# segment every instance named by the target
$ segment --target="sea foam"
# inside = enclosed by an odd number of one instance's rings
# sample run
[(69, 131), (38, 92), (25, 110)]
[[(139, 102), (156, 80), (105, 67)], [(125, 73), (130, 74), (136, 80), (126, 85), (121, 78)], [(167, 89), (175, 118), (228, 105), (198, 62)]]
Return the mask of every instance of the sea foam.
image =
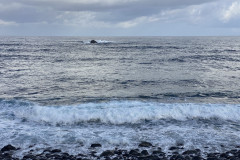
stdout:
[(4, 102), (0, 102), (1, 109), (0, 114), (11, 115), (15, 118), (22, 119), (29, 121), (52, 124), (53, 125), (61, 124), (64, 125), (73, 125), (81, 123), (96, 122), (100, 123), (117, 124), (121, 124), (128, 123), (133, 124), (140, 123), (145, 120), (150, 121), (154, 120), (171, 119), (175, 120), (184, 121), (190, 119), (211, 119), (213, 118), (222, 120), (233, 121), (240, 121), (240, 105), (236, 104), (205, 104), (183, 103), (164, 103), (152, 102), (130, 101), (114, 101), (98, 103), (86, 103), (77, 105), (63, 106), (42, 106), (34, 104), (28, 103), (16, 103)]

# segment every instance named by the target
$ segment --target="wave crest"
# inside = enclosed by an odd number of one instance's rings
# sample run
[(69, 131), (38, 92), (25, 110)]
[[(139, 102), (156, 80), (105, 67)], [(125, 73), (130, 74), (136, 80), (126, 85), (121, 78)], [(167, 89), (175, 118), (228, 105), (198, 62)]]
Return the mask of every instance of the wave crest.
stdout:
[(113, 101), (101, 103), (88, 103), (70, 106), (43, 106), (35, 105), (31, 103), (16, 103), (4, 102), (0, 102), (1, 107), (0, 116), (4, 114), (12, 115), (16, 118), (24, 119), (28, 121), (40, 122), (40, 123), (44, 122), (53, 125), (72, 125), (81, 123), (96, 122), (112, 124), (121, 124), (128, 123), (133, 124), (140, 123), (145, 120), (151, 121), (155, 120), (168, 119), (172, 119), (182, 121), (190, 119), (197, 119), (195, 118), (206, 119), (216, 118), (218, 119), (232, 121), (240, 121), (240, 106), (235, 104), (205, 104), (183, 103), (162, 103), (152, 102), (130, 101)]

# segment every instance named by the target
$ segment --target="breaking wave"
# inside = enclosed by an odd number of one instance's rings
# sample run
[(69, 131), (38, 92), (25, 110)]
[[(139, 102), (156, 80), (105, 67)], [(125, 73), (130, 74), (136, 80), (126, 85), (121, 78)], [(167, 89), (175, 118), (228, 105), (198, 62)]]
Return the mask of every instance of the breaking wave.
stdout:
[(112, 124), (123, 124), (128, 123), (133, 124), (140, 123), (143, 121), (151, 121), (169, 119), (184, 121), (190, 119), (210, 119), (214, 118), (222, 120), (231, 121), (240, 121), (240, 105), (236, 104), (205, 104), (183, 103), (164, 103), (152, 102), (130, 101), (115, 101), (96, 103), (88, 103), (76, 105), (68, 106), (40, 106), (32, 103), (26, 102), (17, 101), (13, 100), (9, 101), (2, 100), (0, 103), (0, 117), (10, 117), (13, 119), (21, 119), (25, 121), (33, 121), (39, 123), (46, 123), (52, 125), (73, 125), (81, 123), (85, 123), (94, 122)]

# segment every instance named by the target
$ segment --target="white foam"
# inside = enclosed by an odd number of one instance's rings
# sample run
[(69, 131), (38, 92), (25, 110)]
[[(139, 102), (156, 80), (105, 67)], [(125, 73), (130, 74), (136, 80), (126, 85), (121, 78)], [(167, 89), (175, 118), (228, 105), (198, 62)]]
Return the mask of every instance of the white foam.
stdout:
[(43, 106), (33, 105), (15, 108), (12, 112), (18, 118), (23, 118), (31, 121), (40, 122), (44, 122), (55, 125), (58, 124), (68, 124), (72, 125), (84, 122), (91, 122), (95, 121), (103, 123), (118, 124), (130, 123), (133, 124), (140, 123), (145, 120), (150, 120), (172, 119), (176, 120), (183, 121), (190, 119), (208, 119), (215, 118), (223, 120), (236, 121), (240, 121), (240, 106), (231, 104), (203, 104), (181, 103), (174, 103), (172, 104), (152, 102), (128, 101), (110, 101), (112, 102), (98, 103), (88, 103), (71, 106), (57, 106), (59, 107)]
[(113, 41), (101, 40), (95, 40), (99, 43), (113, 43)]

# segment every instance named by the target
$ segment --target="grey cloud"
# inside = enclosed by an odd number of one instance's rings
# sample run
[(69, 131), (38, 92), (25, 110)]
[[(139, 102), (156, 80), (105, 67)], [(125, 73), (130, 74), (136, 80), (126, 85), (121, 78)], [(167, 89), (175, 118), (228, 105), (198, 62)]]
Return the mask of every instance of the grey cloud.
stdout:
[[(187, 32), (189, 27), (193, 32), (195, 28), (200, 31), (202, 26), (203, 32), (207, 32), (207, 28), (219, 28), (224, 27), (227, 31), (227, 27), (239, 27), (240, 11), (239, 13), (240, 3), (236, 0), (0, 0), (0, 33), (5, 27), (5, 31), (12, 29), (12, 34), (16, 30), (17, 33), (29, 33), (31, 28), (33, 32), (30, 34), (34, 34), (36, 30), (40, 34), (52, 34), (63, 35), (64, 33), (71, 36), (71, 33), (80, 33), (88, 35), (95, 33), (105, 34), (111, 33), (116, 35), (121, 34), (145, 32), (147, 34), (154, 31), (159, 33), (166, 34), (163, 32), (173, 26), (171, 32), (180, 26), (181, 30), (176, 30), (181, 36), (183, 27)], [(235, 2), (236, 6), (231, 8), (231, 4)], [(221, 15), (225, 13), (225, 18)]]
[[(11, 3), (14, 4), (18, 4), (20, 7), (14, 10), (10, 10), (2, 12), (0, 10), (0, 19), (18, 22), (19, 23), (26, 23), (46, 21), (46, 22), (53, 23), (55, 18), (62, 12), (68, 11), (71, 12), (79, 12), (84, 11), (95, 12), (97, 13), (95, 19), (101, 21), (107, 21), (115, 23), (116, 22), (130, 20), (142, 16), (147, 16), (155, 14), (158, 14), (161, 10), (180, 7), (208, 2), (212, 1), (210, 0), (156, 0), (91, 0), (54, 0), (12, 0)], [(5, 0), (1, 0), (0, 3), (3, 7), (5, 5), (10, 1)]]

